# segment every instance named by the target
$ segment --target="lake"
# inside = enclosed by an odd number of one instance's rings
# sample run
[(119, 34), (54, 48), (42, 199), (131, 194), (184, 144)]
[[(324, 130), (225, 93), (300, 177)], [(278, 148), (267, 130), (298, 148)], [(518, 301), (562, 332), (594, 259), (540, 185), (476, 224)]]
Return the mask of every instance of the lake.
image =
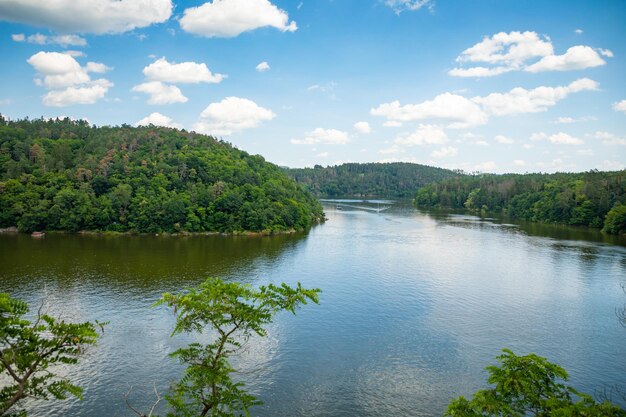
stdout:
[(124, 405), (124, 396), (132, 386), (129, 398), (136, 408), (146, 408), (154, 399), (154, 386), (162, 394), (182, 370), (167, 354), (195, 338), (186, 336), (169, 337), (175, 320), (170, 310), (150, 306), (164, 291), (175, 292), (197, 284), (209, 275), (256, 284), (288, 282), (323, 289), (319, 305), (305, 305), (296, 316), (281, 313), (270, 327), (268, 337), (249, 341), (235, 362), (241, 378), (265, 404), (252, 410), (255, 416), (440, 416), (452, 397), (467, 395), (485, 386), (485, 368), (505, 346), (520, 354), (534, 352), (564, 367), (570, 373), (572, 386), (592, 394), (619, 384), (626, 391), (626, 330), (616, 319), (616, 308), (626, 305), (626, 241), (584, 229), (507, 222), (461, 214), (419, 212), (403, 201), (324, 201), (328, 221), (305, 233), (265, 237), (221, 236), (172, 237), (138, 236), (100, 236), (49, 234), (42, 240), (25, 235), (0, 235), (0, 290), (25, 299), (34, 307), (43, 299), (46, 310), (69, 319), (111, 321), (97, 346), (89, 349), (79, 365), (65, 370), (72, 379), (85, 388), (85, 401), (75, 400), (31, 403), (32, 416), (116, 417), (133, 415)]

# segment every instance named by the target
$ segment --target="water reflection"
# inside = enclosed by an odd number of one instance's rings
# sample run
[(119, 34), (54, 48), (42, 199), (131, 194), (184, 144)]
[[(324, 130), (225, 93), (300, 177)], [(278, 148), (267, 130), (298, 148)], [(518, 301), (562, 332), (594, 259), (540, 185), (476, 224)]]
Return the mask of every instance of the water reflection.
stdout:
[(576, 230), (564, 235), (545, 228), (529, 232), (523, 224), (459, 214), (418, 212), (407, 202), (396, 202), (384, 211), (365, 210), (388, 202), (359, 201), (355, 202), (328, 202), (325, 207), (329, 221), (306, 234), (259, 238), (218, 236), (191, 238), (106, 237), (51, 235), (39, 241), (26, 236), (0, 236), (0, 287), (33, 301), (45, 295), (51, 308), (62, 308), (74, 318), (112, 320), (102, 340), (79, 367), (71, 368), (72, 376), (87, 388), (84, 402), (49, 403), (35, 409), (33, 416), (111, 417), (129, 415), (122, 398), (131, 383), (137, 390), (132, 397), (139, 403), (152, 401), (152, 382), (163, 392), (182, 370), (166, 356), (196, 337), (169, 338), (175, 317), (168, 310), (149, 306), (164, 290), (175, 291), (211, 275), (257, 283), (278, 282), (323, 288), (320, 305), (303, 308), (297, 315), (281, 314), (270, 328), (268, 338), (250, 340), (236, 364), (247, 384), (266, 404), (253, 410), (253, 416), (374, 416), (389, 415), (440, 416), (450, 398), (484, 387), (484, 369), (505, 346), (521, 354), (533, 351), (562, 365), (571, 373), (573, 385), (589, 393), (607, 384), (626, 384), (624, 331), (614, 315), (626, 298), (619, 285), (626, 284), (626, 247), (600, 237), (585, 240)]

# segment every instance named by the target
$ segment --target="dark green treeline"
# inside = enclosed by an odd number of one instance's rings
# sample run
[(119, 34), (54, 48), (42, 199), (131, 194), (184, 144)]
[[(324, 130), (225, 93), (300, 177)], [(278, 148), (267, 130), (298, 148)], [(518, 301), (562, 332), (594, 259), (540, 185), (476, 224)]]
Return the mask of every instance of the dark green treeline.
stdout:
[(22, 231), (45, 230), (77, 231), (81, 230), (155, 232), (196, 232), (281, 231), (306, 228), (323, 218), (322, 208), (310, 193), (300, 187), (276, 166), (265, 161), (261, 156), (248, 154), (212, 137), (169, 128), (151, 127), (92, 127), (86, 121), (58, 120), (32, 120), (8, 121), (0, 116), (0, 227), (16, 226)]
[(436, 207), (500, 212), (511, 217), (532, 221), (546, 222), (595, 227), (614, 234), (626, 232), (626, 170), (614, 172), (600, 172), (596, 170), (582, 173), (531, 174), (479, 175), (458, 177), (427, 185), (416, 192), (415, 200), (416, 206), (432, 208)]
[(313, 168), (291, 169), (286, 167), (285, 172), (318, 197), (326, 198), (341, 197), (412, 197), (416, 189), (433, 182), (456, 177), (462, 174), (445, 169), (410, 163), (347, 163), (336, 166), (329, 166), (324, 168), (318, 165)]

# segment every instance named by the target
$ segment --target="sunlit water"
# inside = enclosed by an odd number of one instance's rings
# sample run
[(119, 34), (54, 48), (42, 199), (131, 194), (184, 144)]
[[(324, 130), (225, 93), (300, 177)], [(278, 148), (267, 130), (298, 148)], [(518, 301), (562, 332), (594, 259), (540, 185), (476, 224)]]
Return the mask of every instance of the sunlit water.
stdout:
[(235, 361), (241, 378), (266, 404), (252, 410), (256, 416), (440, 416), (451, 398), (470, 394), (485, 385), (485, 368), (505, 346), (520, 354), (534, 352), (558, 363), (571, 372), (571, 385), (590, 393), (620, 384), (626, 391), (626, 331), (617, 320), (615, 310), (626, 303), (626, 242), (579, 229), (511, 224), (465, 215), (419, 213), (406, 204), (385, 201), (363, 202), (324, 202), (328, 221), (305, 234), (271, 237), (103, 237), (48, 234), (43, 240), (24, 235), (0, 235), (0, 289), (37, 305), (43, 298), (48, 311), (71, 319), (110, 321), (98, 345), (87, 352), (79, 365), (67, 370), (71, 378), (85, 388), (85, 401), (70, 400), (28, 404), (33, 416), (130, 417), (123, 396), (133, 387), (129, 399), (136, 408), (146, 409), (154, 400), (154, 388), (163, 395), (182, 370), (167, 354), (190, 341), (190, 337), (169, 337), (175, 317), (164, 308), (149, 307), (164, 291), (177, 291), (213, 276), (259, 284), (285, 281), (323, 289), (320, 305), (306, 305), (296, 316), (282, 313), (270, 327), (268, 338), (251, 340)]

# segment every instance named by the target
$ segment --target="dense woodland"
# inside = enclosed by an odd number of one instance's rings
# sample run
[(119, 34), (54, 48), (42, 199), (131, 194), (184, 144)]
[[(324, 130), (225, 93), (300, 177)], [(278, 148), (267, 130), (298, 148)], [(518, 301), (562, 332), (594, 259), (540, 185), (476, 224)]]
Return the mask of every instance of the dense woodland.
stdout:
[(265, 161), (261, 156), (249, 154), (208, 136), (163, 127), (94, 127), (85, 121), (59, 120), (29, 120), (9, 121), (0, 116), (0, 227), (17, 226), (21, 231), (54, 230), (74, 231), (87, 230), (129, 232), (197, 232), (282, 231), (306, 228), (323, 218), (322, 208), (310, 193), (300, 187), (276, 166)]
[(324, 168), (318, 165), (313, 168), (293, 169), (286, 169), (287, 173), (316, 196), (324, 198), (345, 197), (412, 197), (417, 189), (430, 183), (460, 176), (460, 173), (440, 168), (410, 163), (348, 163), (336, 166), (329, 166)]
[(458, 177), (427, 185), (416, 192), (415, 202), (417, 206), (432, 208), (436, 207), (500, 212), (511, 217), (534, 221), (586, 226), (601, 228), (608, 233), (617, 234), (626, 232), (626, 170), (614, 172), (591, 171), (583, 173), (480, 175)]

